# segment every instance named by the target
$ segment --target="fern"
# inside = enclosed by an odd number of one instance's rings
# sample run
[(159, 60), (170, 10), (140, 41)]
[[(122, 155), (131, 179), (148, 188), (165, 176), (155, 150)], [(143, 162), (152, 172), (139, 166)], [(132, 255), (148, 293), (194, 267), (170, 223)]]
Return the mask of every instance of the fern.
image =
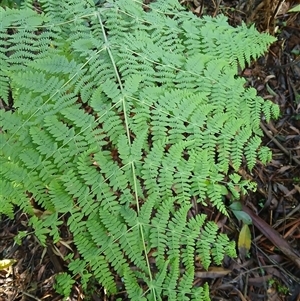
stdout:
[[(210, 204), (223, 214), (228, 214), (223, 200), (230, 190), (235, 198), (253, 187), (234, 173), (244, 161), (251, 170), (258, 159), (266, 163), (271, 157), (269, 150), (260, 146), (262, 133), (259, 126), (262, 115), (268, 120), (278, 116), (278, 107), (257, 96), (253, 88), (244, 89), (245, 80), (236, 77), (237, 68), (262, 54), (274, 39), (244, 25), (234, 28), (229, 26), (225, 17), (199, 19), (187, 12), (175, 0), (155, 1), (145, 11), (141, 2), (133, 0), (106, 1), (102, 7), (96, 7), (93, 1), (69, 0), (64, 2), (39, 0), (39, 14), (35, 8), (37, 2), (26, 0), (19, 9), (0, 8), (2, 18), (0, 32), (0, 98), (8, 104), (11, 91), (16, 111), (0, 111), (1, 143), (1, 178), (0, 213), (13, 218), (15, 205), (30, 216), (30, 223), (42, 245), (50, 237), (56, 242), (62, 240), (60, 229), (64, 218), (81, 258), (67, 257), (69, 272), (58, 276), (56, 288), (66, 297), (72, 289), (73, 278), (79, 275), (85, 288), (92, 279), (101, 283), (108, 293), (113, 294), (123, 290), (131, 300), (209, 300), (208, 284), (195, 288), (195, 259), (206, 269), (212, 264), (221, 264), (225, 255), (235, 257), (235, 244), (224, 234), (220, 233), (217, 226), (202, 214), (191, 217), (192, 199), (203, 205)], [(36, 206), (44, 210), (40, 218), (34, 214)], [(124, 285), (116, 286), (115, 277), (121, 277)]]
[(72, 286), (75, 282), (70, 275), (69, 275), (65, 273), (60, 273), (56, 278), (56, 288), (57, 292), (65, 296), (66, 296), (70, 295)]

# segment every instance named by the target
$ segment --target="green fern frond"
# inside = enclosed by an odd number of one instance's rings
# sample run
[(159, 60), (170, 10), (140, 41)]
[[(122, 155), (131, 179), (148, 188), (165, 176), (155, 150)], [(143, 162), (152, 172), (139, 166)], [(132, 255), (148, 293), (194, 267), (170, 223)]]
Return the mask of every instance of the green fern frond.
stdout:
[(164, 280), (163, 286), (164, 290), (163, 292), (164, 296), (166, 296), (171, 300), (177, 300), (177, 291), (176, 291), (178, 279), (179, 279), (180, 271), (179, 267), (180, 265), (180, 258), (178, 257), (174, 257), (174, 259), (169, 261), (169, 271)]
[(131, 270), (127, 268), (125, 268), (123, 274), (124, 272), (124, 278), (126, 286), (126, 292), (127, 292), (130, 299), (130, 300), (137, 301), (142, 300), (140, 301), (144, 301), (148, 300), (144, 297), (144, 294), (142, 288), (138, 285), (137, 280), (135, 276)]
[(72, 286), (75, 282), (75, 280), (71, 278), (71, 276), (66, 273), (61, 273), (57, 275), (55, 279), (56, 283), (55, 285), (57, 292), (64, 296), (64, 297), (68, 297), (69, 296), (71, 292)]
[(251, 129), (249, 126), (245, 126), (247, 127), (241, 128), (236, 137), (231, 143), (232, 143), (232, 150), (231, 157), (233, 166), (236, 170), (240, 167), (242, 162), (243, 152), (244, 146), (249, 139), (250, 139), (252, 132), (251, 133)]
[(169, 222), (167, 227), (169, 231), (167, 232), (168, 240), (168, 246), (169, 250), (167, 253), (170, 260), (179, 256), (179, 249), (181, 237), (186, 223), (186, 219), (187, 213), (190, 208), (190, 206), (183, 206), (177, 211), (176, 212)]
[(212, 300), (210, 298), (209, 287), (208, 283), (203, 283), (205, 284), (201, 287), (193, 288), (193, 294), (191, 300), (194, 301), (199, 300), (208, 301)]
[(265, 147), (260, 147), (258, 154), (259, 158), (260, 161), (264, 164), (265, 164), (271, 161), (272, 157), (272, 153), (269, 148)]
[[(235, 244), (219, 231), (218, 227), (201, 213), (191, 217), (191, 203), (210, 204), (223, 214), (227, 215), (224, 199), (230, 191), (235, 198), (251, 189), (251, 184), (234, 175), (231, 166), (236, 170), (245, 162), (251, 170), (258, 159), (266, 163), (272, 156), (261, 144), (260, 122), (262, 115), (268, 120), (279, 115), (278, 107), (257, 96), (255, 89), (244, 89), (245, 81), (236, 77), (238, 65), (242, 67), (263, 53), (274, 39), (266, 34), (261, 35), (252, 27), (230, 27), (225, 16), (198, 18), (184, 9), (177, 0), (157, 1), (145, 6), (139, 1), (126, 0), (108, 1), (98, 8), (93, 1), (69, 0), (64, 2), (39, 0), (39, 14), (34, 1), (26, 0), (19, 10), (0, 8), (2, 19), (0, 31), (0, 96), (7, 105), (12, 95), (16, 111), (0, 110), (1, 176), (0, 214), (5, 214), (12, 218), (15, 206), (30, 215), (30, 223), (42, 244), (51, 238), (57, 243), (60, 239), (60, 229), (64, 216), (80, 257), (75, 259), (68, 257), (71, 275), (65, 274), (58, 277), (57, 288), (65, 297), (70, 291), (74, 277), (80, 276), (84, 287), (88, 287), (88, 282), (95, 278), (111, 295), (125, 290), (130, 300), (209, 300), (208, 284), (195, 288), (195, 258), (199, 258), (206, 270), (212, 262), (220, 265), (225, 255), (235, 256)], [(34, 204), (38, 204), (46, 212), (39, 218), (34, 215)]]
[(165, 253), (167, 246), (168, 242), (168, 238), (165, 232), (167, 225), (169, 217), (170, 206), (172, 205), (173, 201), (172, 199), (168, 199), (161, 204), (155, 216), (151, 221), (152, 225), (150, 232), (149, 241), (150, 239), (151, 248), (156, 249), (155, 253), (153, 255), (156, 259), (156, 263), (159, 268), (163, 266), (165, 261)]
[(208, 269), (212, 260), (211, 255), (211, 247), (215, 242), (217, 235), (218, 228), (217, 225), (211, 222), (208, 222), (202, 230), (200, 238), (198, 242), (197, 243), (197, 250), (202, 264), (205, 269)]
[(254, 166), (256, 162), (257, 150), (259, 146), (261, 143), (261, 139), (258, 137), (255, 137), (251, 138), (249, 142), (251, 142), (246, 146), (245, 150), (245, 154), (247, 161), (247, 162), (248, 167), (251, 171)]
[(192, 288), (193, 287), (194, 275), (194, 269), (192, 268), (188, 269), (187, 269), (180, 280), (179, 285), (179, 290), (177, 296), (178, 300), (189, 300), (189, 296)]

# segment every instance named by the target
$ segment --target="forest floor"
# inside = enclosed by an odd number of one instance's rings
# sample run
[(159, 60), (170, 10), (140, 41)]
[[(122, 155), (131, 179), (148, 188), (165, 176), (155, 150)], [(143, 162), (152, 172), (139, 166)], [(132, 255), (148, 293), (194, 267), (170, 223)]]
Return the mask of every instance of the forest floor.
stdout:
[[(278, 120), (266, 123), (262, 120), (261, 126), (264, 132), (264, 144), (271, 148), (273, 153), (273, 160), (266, 167), (258, 162), (251, 173), (245, 168), (240, 170), (240, 175), (257, 182), (257, 191), (243, 197), (243, 202), (246, 211), (253, 217), (253, 223), (250, 227), (252, 240), (249, 256), (241, 256), (234, 261), (224, 262), (224, 266), (232, 272), (226, 275), (223, 270), (212, 270), (207, 276), (210, 287), (212, 300), (271, 301), (283, 300), (292, 301), (300, 301), (300, 97), (300, 12), (288, 13), (289, 9), (300, 2), (298, 1), (267, 0), (255, 1), (184, 0), (180, 2), (200, 17), (208, 14), (214, 16), (221, 13), (226, 14), (231, 25), (236, 26), (244, 22), (255, 25), (259, 30), (275, 35), (278, 39), (264, 56), (239, 72), (246, 79), (248, 85), (256, 88), (259, 95), (265, 99), (270, 99), (280, 106), (281, 114)], [(17, 211), (14, 220), (4, 219), (0, 220), (0, 256), (7, 258), (12, 258), (16, 261), (11, 267), (0, 271), (0, 300), (42, 300), (57, 301), (62, 299), (53, 289), (55, 275), (66, 269), (60, 257), (69, 252), (68, 245), (52, 245), (50, 241), (47, 248), (42, 247), (33, 235), (28, 235), (19, 246), (14, 239), (18, 232), (28, 230), (28, 217)], [(73, 296), (70, 300), (116, 300), (116, 297), (107, 297), (99, 286), (89, 298), (84, 297), (80, 285), (74, 285)], [(234, 232), (234, 237), (238, 240), (240, 226), (227, 219), (211, 215), (214, 220)]]

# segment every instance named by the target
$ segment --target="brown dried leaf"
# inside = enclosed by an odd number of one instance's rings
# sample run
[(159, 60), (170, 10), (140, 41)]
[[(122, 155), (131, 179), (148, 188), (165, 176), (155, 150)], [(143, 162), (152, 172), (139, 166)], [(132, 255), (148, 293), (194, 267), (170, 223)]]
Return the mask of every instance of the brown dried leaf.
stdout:
[(268, 224), (265, 221), (255, 214), (247, 207), (243, 205), (243, 211), (244, 211), (249, 214), (252, 219), (254, 225), (260, 230), (262, 234), (266, 237), (285, 254), (292, 261), (300, 268), (300, 258), (298, 255), (297, 251), (292, 248), (287, 241), (280, 236), (279, 233)]
[(195, 276), (199, 278), (208, 278), (212, 279), (222, 277), (230, 273), (231, 271), (232, 270), (225, 269), (221, 267), (211, 267), (207, 270), (209, 271), (197, 271), (195, 272)]

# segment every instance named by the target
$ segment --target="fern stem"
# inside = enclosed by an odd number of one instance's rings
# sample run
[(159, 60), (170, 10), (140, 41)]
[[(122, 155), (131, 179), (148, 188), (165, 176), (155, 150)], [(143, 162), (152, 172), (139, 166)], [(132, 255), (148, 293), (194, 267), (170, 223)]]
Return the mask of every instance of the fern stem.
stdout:
[[(101, 26), (102, 31), (106, 47), (114, 69), (120, 88), (123, 95), (125, 95), (123, 87), (117, 68), (112, 54), (110, 49), (108, 40), (105, 31), (101, 18), (99, 11), (98, 14), (97, 12), (99, 22)], [(142, 237), (143, 245), (144, 252), (150, 279), (152, 282), (152, 276), (150, 264), (148, 257), (145, 241), (144, 233), (142, 225), (140, 225), (140, 232)], [(134, 162), (131, 162), (133, 178), (134, 179), (134, 183), (135, 199), (138, 213), (140, 211), (138, 197), (138, 193), (135, 169)], [(125, 102), (125, 98), (124, 96), (122, 100), (123, 104), (124, 120), (125, 121), (127, 137), (129, 142), (129, 145), (131, 145), (131, 140), (130, 136), (129, 127)], [(153, 293), (155, 297), (155, 290), (153, 290)]]
[[(116, 75), (117, 80), (119, 84), (119, 86), (124, 97), (124, 94), (125, 96), (124, 90), (122, 83), (116, 64), (109, 46), (109, 44), (105, 30), (103, 24), (100, 14), (100, 12), (98, 12), (97, 15), (99, 22), (103, 34), (104, 42), (105, 47), (108, 53)], [(122, 100), (123, 104), (124, 116), (124, 121), (125, 121), (127, 137), (129, 142), (129, 145), (131, 145), (131, 140), (130, 135), (129, 128), (126, 111), (125, 101), (125, 97)]]

